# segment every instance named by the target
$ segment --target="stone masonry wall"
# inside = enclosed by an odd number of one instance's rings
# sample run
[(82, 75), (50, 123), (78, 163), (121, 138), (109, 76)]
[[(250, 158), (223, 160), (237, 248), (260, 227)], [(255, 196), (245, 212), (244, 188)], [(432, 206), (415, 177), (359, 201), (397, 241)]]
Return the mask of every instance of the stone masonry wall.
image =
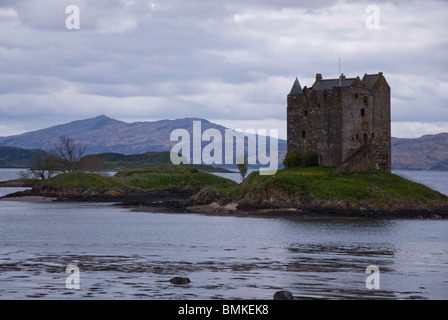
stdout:
[[(347, 160), (365, 144), (374, 146), (375, 153), (369, 155), (376, 167), (390, 171), (391, 167), (390, 114), (390, 88), (381, 73), (372, 88), (367, 87), (357, 78), (352, 86), (335, 87), (330, 91), (317, 92), (311, 88), (304, 88), (302, 94), (296, 94), (288, 95), (287, 120), (288, 152), (296, 150), (303, 154), (309, 151), (315, 151), (319, 157), (319, 164), (323, 166), (339, 166)], [(363, 166), (360, 164), (356, 164), (356, 169)]]

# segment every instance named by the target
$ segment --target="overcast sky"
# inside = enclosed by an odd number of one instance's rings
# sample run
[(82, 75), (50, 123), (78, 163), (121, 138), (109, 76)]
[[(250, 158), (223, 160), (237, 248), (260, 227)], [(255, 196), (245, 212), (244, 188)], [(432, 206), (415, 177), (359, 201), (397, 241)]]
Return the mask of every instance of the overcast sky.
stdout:
[[(188, 0), (0, 0), (0, 136), (12, 135), (72, 121), (104, 115), (127, 122), (199, 117), (233, 128), (279, 129), (280, 138), (286, 138), (286, 98), (297, 75), (302, 86), (312, 86), (316, 73), (322, 73), (324, 78), (336, 78), (338, 74), (338, 59), (341, 58), (341, 71), (349, 78), (382, 71), (391, 87), (392, 97), (392, 135), (398, 137), (416, 137), (430, 133), (448, 132), (448, 1), (346, 1), (324, 0), (305, 1), (291, 0), (232, 0), (228, 1)], [(70, 4), (79, 7), (80, 29), (68, 29), (65, 23), (70, 14), (65, 11)], [(369, 5), (375, 5), (379, 11), (379, 21), (372, 11), (366, 10)], [(366, 27), (366, 20), (379, 28), (374, 29)]]

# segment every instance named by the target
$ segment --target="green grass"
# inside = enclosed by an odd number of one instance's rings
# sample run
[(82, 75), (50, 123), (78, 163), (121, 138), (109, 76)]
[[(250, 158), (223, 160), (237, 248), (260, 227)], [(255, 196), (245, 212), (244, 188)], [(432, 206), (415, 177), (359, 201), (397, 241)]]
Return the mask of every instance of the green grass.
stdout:
[(237, 199), (251, 192), (259, 190), (275, 185), (294, 194), (306, 195), (312, 199), (337, 199), (357, 204), (361, 201), (367, 201), (372, 204), (384, 206), (388, 206), (398, 203), (425, 203), (439, 200), (446, 201), (447, 197), (425, 186), (384, 171), (370, 172), (354, 175), (332, 175), (334, 168), (317, 167), (299, 168), (291, 168), (278, 170), (276, 174), (271, 176), (262, 176), (256, 171), (250, 174), (241, 185), (230, 180), (184, 166), (168, 165), (140, 169), (133, 169), (122, 171), (111, 177), (88, 173), (79, 173), (62, 174), (40, 183), (49, 186), (64, 188), (80, 188), (115, 189), (136, 188), (145, 190), (164, 189), (175, 187), (183, 189), (194, 190), (209, 188), (219, 194), (228, 196)]
[(62, 188), (90, 188), (107, 189), (111, 189), (120, 188), (124, 186), (122, 182), (114, 178), (92, 173), (76, 172), (71, 172), (73, 173), (60, 174), (50, 179), (43, 181), (39, 182), (40, 184), (53, 187)]
[(254, 172), (249, 175), (241, 186), (241, 195), (254, 190), (265, 188), (272, 183), (284, 189), (296, 194), (306, 195), (312, 198), (345, 200), (354, 203), (358, 203), (362, 200), (366, 200), (373, 204), (384, 205), (388, 205), (396, 201), (412, 203), (423, 203), (434, 200), (440, 200), (445, 199), (445, 196), (423, 185), (405, 179), (399, 176), (383, 171), (370, 172), (354, 175), (333, 175), (334, 168), (324, 167), (311, 167), (307, 168), (292, 168), (279, 170), (274, 176), (260, 176), (258, 172)]
[(175, 187), (183, 189), (197, 189), (208, 186), (225, 187), (236, 185), (233, 181), (200, 171), (194, 168), (190, 168), (183, 166), (167, 165), (151, 167), (140, 169), (132, 169), (119, 172), (113, 177), (104, 176), (99, 174), (77, 172), (58, 175), (50, 179), (40, 182), (41, 185), (60, 188), (82, 188), (109, 189), (134, 188), (147, 190), (160, 189), (165, 189)]
[(0, 146), (0, 167), (5, 168), (26, 168), (30, 167), (33, 158), (39, 155), (45, 154), (45, 151), (37, 149), (25, 149), (14, 147)]
[(154, 189), (176, 187), (184, 189), (196, 189), (208, 186), (219, 186), (224, 187), (233, 185), (237, 185), (233, 181), (208, 173), (203, 172), (196, 169), (184, 166), (168, 165), (164, 165), (150, 168), (125, 170), (116, 174), (114, 178), (123, 183), (129, 185), (143, 189), (149, 190)]

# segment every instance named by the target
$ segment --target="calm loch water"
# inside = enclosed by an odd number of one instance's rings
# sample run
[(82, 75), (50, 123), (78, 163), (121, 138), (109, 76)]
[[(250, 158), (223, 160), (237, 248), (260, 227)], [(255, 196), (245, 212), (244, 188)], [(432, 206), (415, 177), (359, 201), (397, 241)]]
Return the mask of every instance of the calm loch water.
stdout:
[[(0, 299), (270, 299), (277, 290), (290, 290), (296, 299), (448, 299), (448, 220), (309, 219), (305, 220), (206, 216), (197, 214), (169, 214), (136, 212), (108, 204), (9, 202), (2, 201), (0, 205)], [(379, 289), (366, 289), (366, 268), (373, 265), (379, 268)], [(79, 270), (79, 289), (68, 289), (65, 282), (75, 275), (66, 273), (66, 267), (74, 264)], [(168, 281), (175, 276), (188, 277), (192, 282), (187, 285), (173, 285)]]

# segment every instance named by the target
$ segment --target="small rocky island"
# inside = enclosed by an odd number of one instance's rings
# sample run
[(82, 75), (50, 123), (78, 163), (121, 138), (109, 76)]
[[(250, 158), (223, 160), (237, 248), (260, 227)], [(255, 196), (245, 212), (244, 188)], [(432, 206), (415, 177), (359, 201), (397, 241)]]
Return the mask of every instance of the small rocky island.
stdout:
[(297, 167), (278, 170), (276, 174), (271, 176), (262, 176), (256, 171), (250, 174), (241, 184), (212, 174), (183, 166), (165, 165), (156, 167), (122, 171), (111, 177), (98, 174), (78, 172), (58, 175), (50, 179), (33, 183), (31, 189), (6, 196), (0, 200), (37, 199), (46, 199), (52, 201), (107, 202), (141, 211), (197, 213), (219, 215), (303, 218), (310, 217), (370, 217), (393, 218), (448, 218), (448, 197), (423, 185), (408, 180), (388, 172), (380, 170), (353, 175), (335, 175), (333, 167)]

